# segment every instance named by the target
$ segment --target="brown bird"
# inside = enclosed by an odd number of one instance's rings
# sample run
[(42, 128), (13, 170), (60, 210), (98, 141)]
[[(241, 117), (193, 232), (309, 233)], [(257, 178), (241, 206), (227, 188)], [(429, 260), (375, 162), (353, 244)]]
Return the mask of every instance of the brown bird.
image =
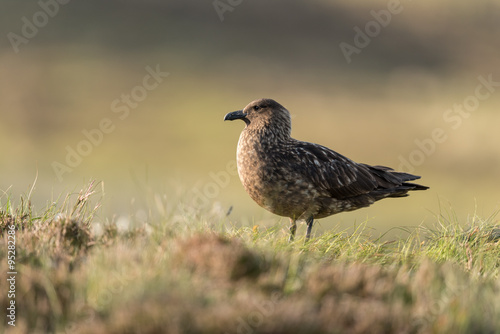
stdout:
[(395, 171), (389, 167), (369, 165), (355, 162), (328, 148), (317, 144), (297, 140), (291, 137), (291, 118), (288, 110), (272, 99), (260, 99), (252, 102), (243, 109), (229, 113), (224, 117), (224, 121), (241, 119), (247, 124), (240, 136), (237, 149), (237, 164), (239, 177), (244, 187), (252, 199), (262, 207), (275, 214), (290, 218), (290, 240), (294, 239), (297, 220), (305, 220), (307, 224), (306, 241), (309, 240), (314, 219), (322, 218), (345, 211), (350, 211), (369, 206), (376, 201), (389, 197), (408, 197), (408, 191), (429, 189), (427, 186), (406, 182), (421, 178), (415, 175)]

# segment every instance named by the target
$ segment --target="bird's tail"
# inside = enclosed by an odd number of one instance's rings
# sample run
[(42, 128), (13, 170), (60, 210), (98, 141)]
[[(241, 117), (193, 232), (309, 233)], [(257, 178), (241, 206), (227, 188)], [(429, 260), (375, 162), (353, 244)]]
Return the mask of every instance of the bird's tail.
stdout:
[(391, 168), (383, 166), (369, 166), (371, 172), (379, 184), (379, 188), (371, 193), (377, 197), (403, 197), (408, 196), (408, 191), (423, 190), (429, 189), (429, 187), (414, 183), (408, 182), (409, 181), (420, 179), (420, 176), (402, 172), (395, 171)]

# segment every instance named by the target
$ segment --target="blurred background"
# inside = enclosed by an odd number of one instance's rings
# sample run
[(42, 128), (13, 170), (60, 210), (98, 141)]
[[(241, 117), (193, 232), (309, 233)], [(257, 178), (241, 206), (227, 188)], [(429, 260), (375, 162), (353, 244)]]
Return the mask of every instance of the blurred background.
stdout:
[[(241, 122), (222, 122), (223, 116), (260, 97), (273, 98), (289, 109), (293, 117), (293, 137), (323, 144), (359, 162), (385, 165), (423, 175), (421, 183), (432, 188), (407, 198), (383, 200), (370, 208), (322, 219), (319, 230), (335, 227), (348, 228), (367, 220), (376, 235), (398, 227), (432, 223), (436, 214), (453, 212), (463, 224), (476, 214), (485, 218), (499, 209), (500, 153), (500, 87), (493, 82), (500, 82), (500, 26), (498, 1), (329, 1), (323, 0), (227, 1), (92, 0), (82, 1), (9, 1), (2, 1), (0, 53), (0, 189), (12, 195), (13, 201), (27, 193), (37, 178), (32, 200), (36, 206), (46, 206), (66, 192), (78, 191), (91, 179), (103, 181), (104, 193), (100, 219), (146, 221), (158, 211), (173, 212), (184, 206), (223, 214), (232, 206), (229, 222), (248, 226), (274, 224), (280, 219), (257, 206), (246, 194), (235, 173), (234, 164), (238, 137), (245, 124)], [(2, 192), (0, 197), (3, 204), (8, 197)]]

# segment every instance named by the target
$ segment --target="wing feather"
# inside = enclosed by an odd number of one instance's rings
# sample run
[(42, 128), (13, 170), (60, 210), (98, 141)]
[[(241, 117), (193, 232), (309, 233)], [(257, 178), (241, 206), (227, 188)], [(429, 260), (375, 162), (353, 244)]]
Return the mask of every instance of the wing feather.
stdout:
[(369, 193), (377, 188), (379, 185), (376, 178), (371, 172), (368, 165), (359, 164), (336, 152), (321, 145), (297, 141), (294, 146), (297, 157), (300, 157), (301, 174), (314, 184), (317, 188), (327, 192), (332, 198), (343, 199)]

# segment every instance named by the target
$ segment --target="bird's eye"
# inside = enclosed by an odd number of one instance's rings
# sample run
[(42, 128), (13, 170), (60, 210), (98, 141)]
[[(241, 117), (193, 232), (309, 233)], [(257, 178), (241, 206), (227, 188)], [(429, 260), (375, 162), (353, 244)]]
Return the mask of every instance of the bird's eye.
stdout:
[(260, 106), (254, 106), (254, 110), (257, 111), (260, 109)]

